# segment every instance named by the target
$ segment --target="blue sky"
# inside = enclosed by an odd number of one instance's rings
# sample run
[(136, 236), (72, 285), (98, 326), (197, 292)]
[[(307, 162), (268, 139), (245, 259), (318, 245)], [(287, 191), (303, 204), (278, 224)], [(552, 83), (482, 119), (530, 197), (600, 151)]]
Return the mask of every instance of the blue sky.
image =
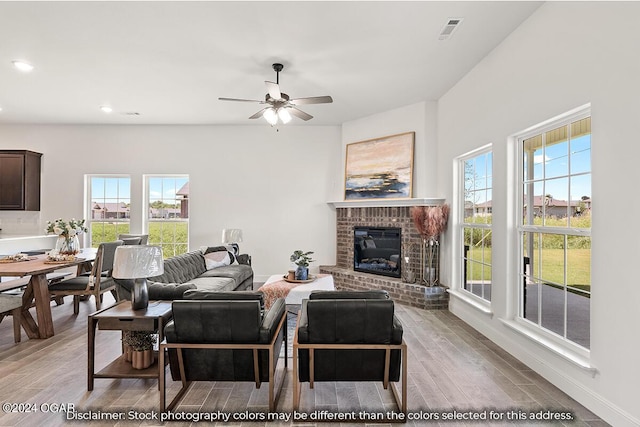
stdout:
[[(534, 194), (543, 196), (549, 194), (558, 200), (578, 200), (583, 196), (591, 196), (591, 164), (591, 135), (587, 134), (569, 141), (563, 141), (537, 150), (534, 154), (534, 181), (546, 178), (543, 188), (542, 181), (534, 183)], [(475, 177), (474, 189), (492, 188), (492, 155), (480, 155), (474, 159), (474, 169), (472, 173)], [(475, 191), (473, 196), (469, 195), (469, 199), (479, 204), (492, 199), (491, 189), (487, 191)], [(575, 174), (587, 173), (581, 176)], [(575, 175), (568, 178), (569, 174)]]
[[(101, 200), (108, 202), (112, 202), (121, 201), (126, 203), (130, 203), (130, 190), (131, 182), (130, 178), (124, 177), (102, 178), (104, 177), (91, 177), (92, 196), (92, 200), (96, 201)], [(170, 203), (176, 199), (175, 194), (189, 179), (186, 177), (149, 177), (149, 196), (151, 201), (160, 200)]]

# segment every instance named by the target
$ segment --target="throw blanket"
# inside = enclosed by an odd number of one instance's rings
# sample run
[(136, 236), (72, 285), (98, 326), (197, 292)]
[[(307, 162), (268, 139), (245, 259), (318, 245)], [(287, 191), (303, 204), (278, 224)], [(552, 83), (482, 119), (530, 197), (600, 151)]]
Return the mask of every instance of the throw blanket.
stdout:
[[(277, 281), (265, 284), (259, 288), (259, 291), (263, 292), (264, 296), (265, 306), (266, 309), (269, 309), (274, 302), (279, 298), (286, 298), (290, 291), (294, 288), (305, 283), (296, 283), (288, 282), (283, 279)], [(316, 279), (327, 276), (327, 274), (318, 274)]]

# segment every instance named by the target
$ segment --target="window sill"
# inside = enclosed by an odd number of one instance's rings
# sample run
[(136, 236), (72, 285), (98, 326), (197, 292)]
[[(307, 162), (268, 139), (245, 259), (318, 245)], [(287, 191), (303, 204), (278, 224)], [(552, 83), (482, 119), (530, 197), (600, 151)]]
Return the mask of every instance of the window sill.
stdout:
[(589, 373), (590, 373), (593, 378), (598, 372), (597, 368), (591, 365), (590, 359), (576, 352), (549, 339), (514, 320), (499, 319), (503, 324), (509, 328), (522, 335), (541, 346), (547, 349), (566, 360)]
[(472, 296), (465, 292), (449, 289), (448, 291), (450, 295), (464, 302), (473, 307), (479, 311), (493, 318), (493, 312), (489, 304), (483, 301), (480, 301), (480, 299)]

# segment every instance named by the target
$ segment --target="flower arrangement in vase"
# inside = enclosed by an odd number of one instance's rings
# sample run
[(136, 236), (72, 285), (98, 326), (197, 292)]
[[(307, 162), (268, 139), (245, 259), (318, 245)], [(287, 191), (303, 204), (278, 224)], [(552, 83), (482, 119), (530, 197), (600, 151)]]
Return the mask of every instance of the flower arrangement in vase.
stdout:
[(421, 251), (422, 255), (423, 273), (423, 281), (429, 286), (434, 286), (438, 285), (439, 279), (439, 235), (446, 230), (447, 226), (450, 208), (447, 204), (435, 206), (416, 206), (412, 207), (410, 212), (415, 226), (418, 232), (423, 239)]
[(314, 261), (310, 255), (314, 253), (313, 251), (304, 252), (300, 250), (296, 250), (290, 257), (290, 261), (294, 263), (297, 267), (295, 271), (295, 280), (308, 280), (308, 268), (310, 263)]
[(50, 234), (52, 233), (58, 235), (58, 240), (56, 241), (56, 245), (53, 256), (58, 255), (64, 256), (77, 254), (80, 250), (80, 245), (78, 235), (83, 232), (87, 232), (84, 219), (80, 220), (73, 219), (66, 221), (58, 219), (52, 222), (47, 220), (45, 231)]

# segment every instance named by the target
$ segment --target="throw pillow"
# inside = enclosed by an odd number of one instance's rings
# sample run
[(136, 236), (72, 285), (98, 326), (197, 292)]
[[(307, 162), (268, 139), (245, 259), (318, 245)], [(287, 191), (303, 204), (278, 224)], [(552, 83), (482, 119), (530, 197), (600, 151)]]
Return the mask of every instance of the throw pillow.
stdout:
[(207, 270), (229, 265), (231, 264), (231, 254), (225, 249), (216, 251), (209, 252), (204, 254), (205, 262)]

